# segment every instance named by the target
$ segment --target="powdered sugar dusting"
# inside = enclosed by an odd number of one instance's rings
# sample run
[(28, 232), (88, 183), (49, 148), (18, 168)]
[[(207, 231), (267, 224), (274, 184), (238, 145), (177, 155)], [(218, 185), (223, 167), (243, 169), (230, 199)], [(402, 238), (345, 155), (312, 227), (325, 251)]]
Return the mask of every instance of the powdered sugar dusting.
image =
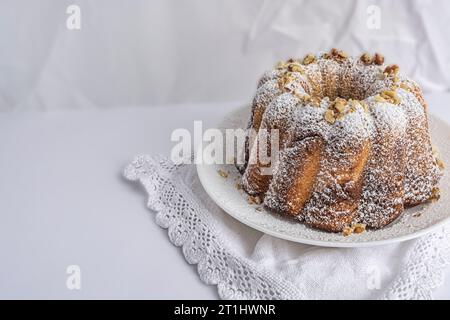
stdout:
[[(404, 207), (419, 204), (431, 198), (441, 175), (431, 150), (426, 111), (421, 102), (421, 95), (399, 87), (398, 82), (419, 88), (410, 80), (400, 73), (397, 78), (385, 73), (385, 65), (365, 64), (357, 58), (334, 59), (318, 54), (314, 62), (297, 68), (293, 73), (281, 68), (267, 72), (259, 82), (253, 105), (249, 128), (280, 129), (280, 154), (271, 176), (265, 177), (258, 176), (258, 167), (247, 168), (243, 178), (243, 184), (246, 191), (263, 197), (265, 206), (274, 211), (293, 216), (311, 226), (330, 231), (339, 231), (351, 223), (360, 222), (372, 228), (380, 228), (391, 222), (403, 212)], [(377, 95), (389, 90), (388, 94), (395, 94), (401, 102), (386, 100)], [(338, 97), (347, 99), (345, 106), (334, 109)], [(319, 99), (320, 103), (313, 102), (309, 96)], [(246, 153), (254, 152), (246, 147)], [(260, 186), (263, 179), (266, 185)]]

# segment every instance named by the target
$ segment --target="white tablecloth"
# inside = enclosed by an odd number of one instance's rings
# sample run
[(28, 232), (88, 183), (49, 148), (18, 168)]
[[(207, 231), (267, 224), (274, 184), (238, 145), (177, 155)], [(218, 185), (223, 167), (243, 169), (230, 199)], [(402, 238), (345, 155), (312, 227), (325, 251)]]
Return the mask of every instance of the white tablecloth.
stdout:
[[(154, 217), (145, 206), (145, 197), (139, 186), (128, 183), (121, 176), (123, 168), (137, 154), (168, 154), (172, 146), (170, 135), (174, 128), (192, 129), (194, 120), (203, 120), (205, 128), (214, 126), (222, 117), (240, 103), (170, 106), (149, 108), (135, 107), (104, 110), (75, 110), (44, 113), (30, 112), (0, 113), (0, 202), (1, 206), (0, 241), (1, 264), (0, 269), (0, 298), (200, 298), (217, 298), (216, 289), (199, 281), (195, 268), (185, 262), (180, 250), (168, 241), (166, 232), (153, 222)], [(441, 94), (428, 97), (431, 111), (450, 122), (450, 114), (446, 105), (450, 95)], [(69, 290), (66, 285), (67, 269), (71, 265), (78, 265), (81, 271), (81, 290)], [(450, 298), (450, 280), (448, 276), (444, 285), (435, 292), (435, 298)], [(171, 116), (176, 112), (185, 114), (184, 118)]]

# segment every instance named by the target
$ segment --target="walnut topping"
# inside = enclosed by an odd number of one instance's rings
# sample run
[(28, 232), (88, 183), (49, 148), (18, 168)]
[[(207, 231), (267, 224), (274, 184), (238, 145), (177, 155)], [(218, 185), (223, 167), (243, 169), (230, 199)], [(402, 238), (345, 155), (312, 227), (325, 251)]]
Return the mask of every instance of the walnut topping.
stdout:
[(440, 170), (444, 170), (445, 168), (445, 164), (442, 159), (438, 158), (436, 159), (436, 163)]
[(444, 170), (445, 168), (445, 164), (441, 158), (440, 157), (438, 150), (435, 146), (432, 146), (432, 154), (436, 164), (439, 168), (440, 170)]
[(393, 75), (391, 74), (396, 75), (399, 71), (399, 66), (395, 64), (394, 65), (390, 65), (385, 68), (384, 73), (386, 73), (388, 75)]
[(344, 113), (347, 102), (345, 99), (338, 97), (330, 104), (330, 108), (334, 108), (338, 113)]
[(224, 171), (219, 169), (218, 171), (217, 171), (220, 176), (224, 178), (228, 178), (228, 173)]
[(311, 104), (316, 107), (319, 107), (320, 106), (321, 100), (320, 99), (316, 97), (312, 97), (311, 100)]
[(342, 232), (343, 236), (346, 237), (352, 234), (353, 233), (353, 229), (351, 227), (347, 226), (345, 227), (344, 228)]
[(411, 88), (405, 83), (401, 83), (400, 86), (400, 88), (407, 91), (411, 91)]
[(344, 59), (348, 58), (348, 54), (341, 50), (339, 50), (335, 48), (332, 48), (330, 52), (331, 57), (339, 61), (346, 60)]
[(355, 223), (353, 227), (354, 229), (354, 233), (358, 234), (362, 233), (366, 230), (366, 226), (365, 224), (357, 223), (356, 224)]
[(383, 91), (381, 94), (381, 97), (385, 99), (387, 101), (393, 104), (398, 105), (400, 102), (401, 101), (396, 92), (397, 91), (388, 90), (387, 91)]
[(283, 61), (279, 61), (276, 66), (276, 69), (281, 70), (281, 69), (285, 69), (287, 67), (287, 63)]
[[(360, 105), (359, 101), (350, 99), (348, 101), (342, 98), (338, 97), (331, 104), (330, 102), (329, 108), (326, 112), (324, 116), (326, 121), (332, 124), (337, 120), (343, 119), (346, 114), (356, 111), (356, 106)], [(346, 106), (349, 105), (349, 107)]]
[(368, 65), (372, 64), (373, 59), (372, 58), (369, 53), (364, 53), (360, 58), (361, 61), (366, 65)]
[(345, 110), (345, 102), (340, 101), (336, 101), (334, 105), (334, 107), (339, 113), (343, 113)]
[(363, 101), (361, 101), (360, 104), (361, 104), (363, 108), (366, 113), (369, 112), (369, 107), (367, 103)]
[(312, 63), (316, 60), (315, 56), (311, 54), (309, 54), (304, 57), (303, 62), (304, 65), (308, 65)]
[(431, 195), (429, 199), (431, 201), (436, 201), (440, 199), (440, 189), (438, 187), (434, 187), (431, 192)]
[(316, 107), (319, 107), (320, 105), (320, 100), (318, 98), (314, 97), (309, 97), (309, 98), (304, 100), (304, 102), (308, 103)]
[(382, 95), (377, 94), (374, 98), (376, 102), (382, 103), (387, 101), (381, 96)]
[(299, 64), (295, 63), (290, 63), (288, 66), (288, 71), (293, 72), (297, 72), (303, 74), (304, 74), (304, 70), (303, 69)]
[(336, 119), (334, 113), (335, 112), (331, 109), (329, 109), (325, 112), (324, 116), (325, 120), (329, 123), (331, 124), (335, 123)]
[(278, 84), (281, 90), (285, 89), (289, 90), (288, 85), (293, 82), (295, 81), (295, 76), (290, 72), (285, 72), (278, 80)]
[(348, 236), (354, 233), (356, 234), (360, 234), (364, 232), (366, 229), (366, 225), (361, 223), (353, 223), (351, 224), (353, 225), (344, 227), (343, 231), (342, 232), (343, 236)]
[(242, 184), (238, 182), (235, 184), (235, 186), (237, 190), (242, 190), (243, 188)]
[(316, 107), (319, 107), (321, 102), (319, 98), (315, 97), (311, 97), (310, 95), (301, 93), (295, 90), (294, 89), (293, 95), (302, 102), (305, 103), (310, 104)]
[(384, 58), (381, 54), (377, 53), (375, 53), (375, 55), (373, 59), (373, 62), (377, 65), (382, 65), (384, 62)]
[(355, 112), (358, 107), (363, 107), (361, 102), (359, 100), (355, 100), (351, 99), (349, 100), (350, 106), (350, 112)]
[(253, 205), (251, 204), (255, 204), (260, 205), (262, 203), (262, 199), (258, 196), (253, 196), (249, 195), (247, 199), (248, 204)]
[(422, 214), (422, 212), (418, 212), (414, 214), (413, 213), (412, 217), (417, 218), (421, 216)]

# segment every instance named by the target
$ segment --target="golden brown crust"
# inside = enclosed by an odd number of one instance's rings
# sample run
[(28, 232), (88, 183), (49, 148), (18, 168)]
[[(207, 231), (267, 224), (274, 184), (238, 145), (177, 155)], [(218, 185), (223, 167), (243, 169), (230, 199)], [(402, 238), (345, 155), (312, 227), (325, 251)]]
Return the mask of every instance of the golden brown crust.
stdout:
[[(320, 204), (314, 204), (313, 208), (309, 208), (306, 213), (305, 221), (310, 226), (331, 232), (340, 232), (345, 226), (349, 224), (355, 219), (361, 195), (363, 180), (363, 171), (369, 158), (370, 142), (368, 139), (361, 147), (356, 150), (347, 150), (348, 159), (344, 163), (338, 159), (328, 159), (330, 167), (326, 169), (330, 174), (324, 174), (325, 178), (315, 186), (315, 194), (312, 198)], [(331, 190), (331, 194), (327, 194), (325, 190)], [(316, 210), (319, 206), (320, 210)]]
[[(289, 180), (282, 174), (275, 176), (270, 192), (277, 196), (277, 208), (272, 208), (278, 210), (280, 206), (283, 212), (289, 215), (297, 216), (301, 213), (306, 202), (310, 197), (315, 180), (320, 168), (320, 160), (323, 148), (323, 140), (319, 137), (309, 137), (293, 143), (281, 152), (280, 159), (279, 171), (290, 172)], [(270, 203), (267, 205), (270, 207)]]

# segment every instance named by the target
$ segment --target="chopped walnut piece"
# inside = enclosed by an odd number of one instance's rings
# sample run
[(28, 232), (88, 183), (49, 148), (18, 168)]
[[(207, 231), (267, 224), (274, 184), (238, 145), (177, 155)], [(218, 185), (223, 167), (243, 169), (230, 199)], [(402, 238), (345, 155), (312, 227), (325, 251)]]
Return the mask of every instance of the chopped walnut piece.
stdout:
[(381, 102), (379, 103), (383, 102), (387, 102), (386, 101), (381, 95), (377, 94), (374, 98), (376, 102)]
[(256, 211), (261, 212), (263, 211), (263, 208), (262, 207), (258, 207), (257, 206)]
[(373, 62), (377, 65), (382, 65), (384, 62), (384, 58), (381, 54), (377, 53), (375, 53), (375, 55), (373, 59)]
[(400, 86), (400, 88), (407, 91), (411, 91), (411, 88), (405, 83), (401, 83)]
[(309, 54), (305, 56), (303, 60), (303, 64), (306, 65), (307, 65), (314, 62), (316, 59), (314, 55), (310, 54)]
[(243, 188), (242, 184), (238, 182), (235, 184), (235, 186), (237, 190), (242, 190)]
[(339, 113), (343, 113), (345, 110), (345, 102), (344, 102), (341, 100), (337, 100), (334, 105), (334, 107)]
[(365, 112), (369, 112), (369, 107), (367, 103), (363, 101), (360, 102), (360, 103), (362, 106)]
[(360, 234), (364, 232), (366, 229), (366, 225), (361, 223), (352, 223), (352, 225), (350, 226), (345, 226), (342, 232), (343, 236), (348, 236), (354, 233), (356, 234)]
[(366, 226), (365, 224), (357, 223), (353, 225), (354, 233), (358, 234), (362, 233), (366, 230)]
[(256, 204), (258, 205), (262, 203), (262, 199), (258, 196), (253, 196), (249, 195), (247, 199), (248, 204)]
[(224, 178), (228, 178), (228, 173), (220, 169), (218, 170), (217, 171), (220, 176)]
[(362, 102), (361, 102), (358, 100), (351, 99), (350, 101), (349, 99), (350, 104), (356, 108), (357, 107), (358, 107), (362, 106)]
[(288, 65), (288, 71), (293, 72), (297, 72), (303, 74), (304, 72), (303, 68), (298, 64), (294, 63), (292, 63)]
[(278, 84), (281, 90), (287, 89), (288, 90), (290, 88), (286, 87), (291, 83), (295, 81), (295, 76), (290, 72), (285, 72), (278, 80)]
[(417, 218), (421, 216), (422, 214), (422, 212), (416, 212), (418, 213), (414, 213), (412, 216), (412, 217)]
[(332, 56), (337, 55), (337, 54), (339, 50), (335, 48), (332, 48), (330, 51), (330, 53)]
[(349, 102), (350, 106), (350, 110), (348, 111), (353, 112), (354, 112), (358, 109), (357, 108), (362, 106), (360, 102), (361, 101), (350, 99)]
[(312, 97), (311, 102), (312, 105), (316, 107), (319, 107), (321, 102), (321, 100), (320, 99), (316, 97)]
[(431, 146), (433, 156), (437, 157), (439, 153), (439, 152), (436, 146), (434, 145)]
[(436, 164), (439, 168), (440, 170), (444, 170), (445, 168), (445, 164), (441, 158), (440, 159), (439, 153), (436, 147), (434, 146), (432, 146), (432, 153)]
[(431, 192), (431, 195), (429, 200), (432, 201), (436, 201), (440, 199), (440, 189), (438, 187), (434, 187)]
[(445, 168), (445, 163), (439, 158), (436, 159), (436, 164), (437, 164), (440, 170), (444, 170)]
[(335, 59), (335, 60), (342, 61), (349, 57), (348, 56), (344, 51), (336, 49), (337, 48), (332, 48), (330, 52), (331, 57)]
[(294, 90), (293, 95), (300, 100), (300, 101), (305, 102), (309, 101), (311, 98), (308, 94)]
[(386, 90), (388, 91), (383, 91), (380, 96), (389, 102), (393, 104), (394, 104), (398, 105), (400, 102), (401, 101), (396, 92), (397, 91)]
[(354, 230), (353, 229), (352, 227), (348, 226), (347, 226), (343, 228), (342, 233), (344, 237), (346, 237), (352, 234)]
[(279, 61), (276, 66), (276, 69), (280, 70), (281, 69), (285, 69), (287, 66), (286, 62), (282, 61)]
[(361, 61), (366, 65), (368, 65), (372, 64), (373, 59), (372, 58), (369, 53), (364, 53), (360, 58)]
[(336, 120), (333, 110), (329, 109), (325, 112), (324, 116), (325, 120), (329, 123), (331, 124), (335, 123)]
[(399, 66), (395, 64), (394, 65), (390, 65), (385, 68), (384, 73), (388, 74), (389, 75), (394, 74), (392, 75), (396, 75), (399, 71)]
[(313, 105), (313, 106), (318, 107), (320, 106), (320, 99), (316, 97), (311, 97), (310, 95), (298, 92), (299, 91), (294, 91), (293, 95), (301, 101), (301, 102)]

